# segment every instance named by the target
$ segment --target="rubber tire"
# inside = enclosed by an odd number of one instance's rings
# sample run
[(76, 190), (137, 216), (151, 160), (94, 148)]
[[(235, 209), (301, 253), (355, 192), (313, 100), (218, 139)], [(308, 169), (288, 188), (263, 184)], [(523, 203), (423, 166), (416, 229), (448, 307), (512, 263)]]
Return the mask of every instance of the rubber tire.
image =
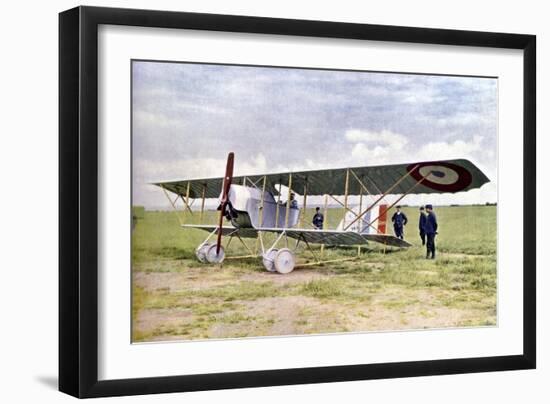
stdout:
[(206, 255), (206, 259), (209, 263), (213, 263), (220, 264), (224, 261), (225, 255), (224, 247), (220, 245), (220, 251), (218, 255), (216, 255), (216, 251), (217, 247), (216, 244), (212, 244), (208, 249)]
[(195, 253), (196, 256), (200, 263), (207, 263), (206, 254), (208, 250), (208, 248), (212, 245), (209, 243), (202, 243), (196, 248)]
[(274, 266), (277, 272), (281, 274), (287, 274), (293, 271), (296, 264), (296, 258), (294, 254), (291, 250), (287, 248), (283, 248), (278, 251), (275, 257), (274, 262)]
[(274, 260), (276, 255), (278, 251), (278, 249), (268, 249), (262, 256), (262, 261), (265, 268), (268, 272), (276, 272), (276, 270), (274, 266)]

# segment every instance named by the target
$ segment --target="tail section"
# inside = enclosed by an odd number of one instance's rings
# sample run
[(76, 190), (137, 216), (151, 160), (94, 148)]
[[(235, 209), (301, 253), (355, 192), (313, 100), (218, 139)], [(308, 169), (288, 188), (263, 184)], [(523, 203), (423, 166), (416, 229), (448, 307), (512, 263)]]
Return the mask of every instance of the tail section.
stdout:
[(387, 213), (387, 206), (386, 204), (383, 204), (379, 205), (379, 213), (377, 229), (378, 230), (378, 234), (386, 234)]
[[(387, 205), (378, 205), (373, 207), (367, 212), (349, 228), (347, 230), (363, 234), (370, 234), (374, 235), (381, 234), (381, 235), (386, 234), (387, 220)], [(360, 213), (358, 205), (351, 209), (353, 212), (348, 211), (345, 218), (340, 223), (336, 229), (337, 230), (343, 231), (349, 223), (352, 223)]]

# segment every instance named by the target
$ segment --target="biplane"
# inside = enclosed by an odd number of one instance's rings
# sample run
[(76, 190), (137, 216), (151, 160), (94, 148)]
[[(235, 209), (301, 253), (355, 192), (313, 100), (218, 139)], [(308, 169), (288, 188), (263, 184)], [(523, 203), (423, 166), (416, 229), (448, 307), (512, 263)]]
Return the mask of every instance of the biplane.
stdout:
[[(226, 251), (232, 239), (236, 238), (245, 246), (250, 255), (240, 257), (259, 257), (267, 271), (289, 274), (297, 265), (296, 255), (301, 242), (312, 253), (314, 265), (329, 262), (316, 254), (310, 244), (321, 244), (321, 253), (324, 246), (357, 246), (357, 257), (343, 259), (355, 259), (361, 255), (361, 246), (373, 242), (393, 247), (406, 248), (412, 245), (406, 241), (386, 233), (387, 212), (406, 196), (412, 194), (453, 193), (476, 189), (490, 181), (471, 161), (463, 159), (376, 166), (342, 168), (255, 175), (233, 176), (234, 153), (229, 153), (224, 177), (156, 182), (152, 184), (161, 187), (175, 211), (178, 198), (182, 201), (184, 209), (192, 213), (191, 205), (197, 198), (201, 200), (200, 219), (203, 217), (205, 198), (219, 198), (219, 220), (217, 225), (199, 224), (185, 224), (179, 215), (182, 227), (198, 229), (208, 233), (206, 239), (195, 250), (198, 261), (205, 263), (222, 263), (226, 257)], [(307, 197), (324, 196), (324, 224), (321, 229), (306, 226)], [(335, 229), (327, 229), (326, 222), (328, 197), (343, 208), (343, 217)], [(281, 201), (283, 185), (289, 193), (299, 192), (303, 199), (301, 208), (289, 197), (285, 203)], [(263, 236), (267, 233), (275, 234), (275, 241), (266, 246)], [(250, 248), (242, 238), (256, 238), (256, 249)], [(384, 198), (390, 194), (400, 196), (389, 205)], [(359, 204), (353, 207), (349, 204), (351, 196), (359, 196)], [(363, 197), (368, 195), (374, 199), (373, 203), (363, 205)], [(289, 245), (289, 238), (296, 240), (293, 247)], [(229, 238), (224, 248), (222, 237)]]

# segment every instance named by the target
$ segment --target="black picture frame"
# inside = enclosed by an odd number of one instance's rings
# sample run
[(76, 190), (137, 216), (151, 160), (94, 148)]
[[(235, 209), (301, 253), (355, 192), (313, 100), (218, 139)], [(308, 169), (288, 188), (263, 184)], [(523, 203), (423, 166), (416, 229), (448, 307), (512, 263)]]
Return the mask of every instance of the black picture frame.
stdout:
[[(144, 10), (85, 7), (77, 7), (59, 14), (59, 273), (59, 390), (79, 398), (284, 385), (495, 371), (535, 368), (536, 364), (536, 151), (536, 36), (528, 35), (315, 21)], [(524, 146), (523, 165), (523, 221), (523, 355), (506, 356), (288, 369), (99, 381), (98, 376), (98, 111), (98, 28), (100, 24), (317, 37), (465, 46), (518, 49), (523, 50), (523, 142)]]

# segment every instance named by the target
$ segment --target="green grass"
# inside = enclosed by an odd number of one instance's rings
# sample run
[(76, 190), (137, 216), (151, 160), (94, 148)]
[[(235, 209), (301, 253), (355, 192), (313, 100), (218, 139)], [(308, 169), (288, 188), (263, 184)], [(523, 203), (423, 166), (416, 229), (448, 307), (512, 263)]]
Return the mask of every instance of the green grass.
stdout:
[(136, 218), (137, 219), (143, 219), (145, 216), (145, 208), (142, 206), (132, 206), (132, 216)]
[(306, 283), (302, 285), (299, 292), (304, 295), (319, 298), (331, 298), (340, 296), (345, 293), (343, 292), (344, 285), (337, 280), (332, 281), (330, 280), (314, 280)]
[[(327, 264), (295, 270), (295, 274), (308, 274), (314, 277), (290, 282), (278, 282), (282, 275), (266, 274), (259, 259), (226, 260), (223, 265), (207, 265), (197, 262), (194, 251), (208, 233), (194, 229), (182, 229), (174, 212), (145, 212), (137, 221), (132, 235), (133, 303), (133, 341), (174, 338), (190, 339), (319, 332), (351, 331), (384, 327), (389, 320), (391, 329), (438, 326), (446, 324), (441, 316), (441, 310), (452, 310), (460, 316), (453, 326), (495, 325), (496, 321), (496, 206), (436, 207), (439, 224), (439, 234), (436, 240), (438, 255), (436, 260), (427, 260), (417, 232), (418, 209), (410, 207), (403, 208), (410, 221), (405, 230), (405, 238), (414, 245), (408, 249), (387, 249), (375, 244), (362, 247), (362, 259)], [(357, 254), (357, 247), (344, 248), (325, 248), (325, 259), (350, 258)], [(343, 213), (343, 209), (329, 209), (326, 223), (333, 228), (337, 225)], [(146, 313), (171, 318), (159, 324), (147, 324), (140, 315)], [(285, 299), (290, 302), (318, 302), (307, 309), (284, 308)], [(229, 253), (233, 255), (247, 254), (247, 250), (234, 238)], [(218, 212), (206, 211), (203, 222), (215, 223)], [(300, 250), (300, 263), (312, 260), (307, 251)], [(199, 213), (186, 217), (188, 223), (199, 223)], [(249, 248), (255, 248), (255, 240), (247, 239)], [(274, 298), (280, 299), (272, 305), (262, 303)], [(306, 212), (306, 219), (313, 215), (312, 208)], [(266, 236), (266, 245), (274, 236)], [(321, 246), (315, 245), (317, 255)], [(292, 321), (285, 318), (291, 314)]]
[[(438, 251), (443, 252), (482, 255), (496, 254), (496, 206), (460, 206), (458, 207), (441, 207), (436, 209), (439, 225), (439, 235), (436, 240)], [(191, 229), (182, 231), (176, 216), (175, 212), (156, 211), (152, 212), (146, 211), (143, 219), (138, 219), (138, 223), (132, 237), (133, 244), (132, 253), (133, 263), (140, 263), (148, 260), (169, 259), (194, 259), (194, 250), (205, 238), (207, 234), (200, 230)], [(415, 243), (419, 242), (417, 226), (418, 212), (416, 208), (406, 207), (402, 209), (407, 215), (410, 221), (405, 228), (405, 235), (406, 239)], [(333, 208), (327, 214), (327, 228), (335, 228), (342, 217), (343, 209)], [(204, 223), (215, 224), (218, 212), (214, 211), (206, 211), (203, 219)], [(346, 256), (355, 254), (356, 248), (340, 249), (336, 255)], [(186, 223), (199, 223), (199, 215), (196, 211), (192, 217), (187, 213)], [(242, 252), (246, 251), (235, 239), (233, 246)], [(306, 218), (310, 218), (314, 212), (313, 208), (306, 211)], [(247, 240), (250, 245), (254, 245), (254, 240)], [(387, 231), (391, 233), (392, 229), (390, 225)]]

